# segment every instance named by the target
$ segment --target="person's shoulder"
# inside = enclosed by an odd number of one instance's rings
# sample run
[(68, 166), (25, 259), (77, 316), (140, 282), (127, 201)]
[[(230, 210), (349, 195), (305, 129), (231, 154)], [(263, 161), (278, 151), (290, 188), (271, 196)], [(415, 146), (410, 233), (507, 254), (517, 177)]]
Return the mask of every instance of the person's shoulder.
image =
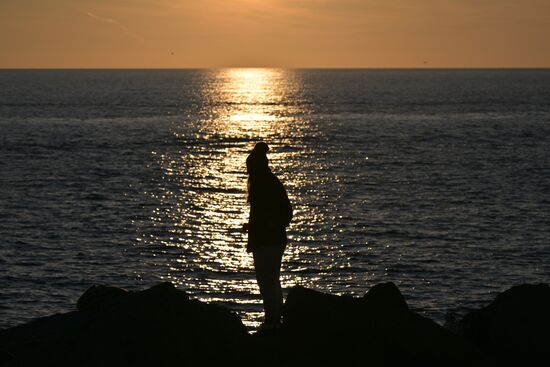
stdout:
[(281, 181), (278, 177), (277, 175), (273, 174), (272, 173), (273, 180), (277, 185), (278, 186), (283, 187), (284, 189), (284, 187)]

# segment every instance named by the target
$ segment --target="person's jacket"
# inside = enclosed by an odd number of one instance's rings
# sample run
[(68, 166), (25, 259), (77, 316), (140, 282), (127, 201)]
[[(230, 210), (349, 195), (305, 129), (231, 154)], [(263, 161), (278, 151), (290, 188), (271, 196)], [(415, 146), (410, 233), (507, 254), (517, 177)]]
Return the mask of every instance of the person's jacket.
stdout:
[(250, 176), (249, 198), (250, 204), (250, 211), (248, 231), (248, 238), (247, 251), (251, 252), (262, 246), (280, 246), (284, 247), (288, 242), (285, 229), (289, 224), (292, 218), (292, 207), (288, 198), (285, 188), (276, 176), (269, 170), (263, 173)]

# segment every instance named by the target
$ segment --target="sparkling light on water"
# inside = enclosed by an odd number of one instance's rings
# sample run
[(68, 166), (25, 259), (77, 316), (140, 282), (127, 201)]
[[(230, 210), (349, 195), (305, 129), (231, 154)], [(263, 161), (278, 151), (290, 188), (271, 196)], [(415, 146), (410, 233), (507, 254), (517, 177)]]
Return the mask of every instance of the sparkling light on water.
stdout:
[(162, 70), (0, 71), (0, 126), (2, 130), (0, 204), (1, 229), (0, 264), (0, 327), (12, 326), (38, 316), (73, 310), (78, 297), (92, 284), (110, 284), (134, 290), (143, 289), (165, 279), (205, 301), (219, 302), (238, 312), (249, 327), (258, 324), (263, 311), (241, 224), (247, 220), (245, 158), (256, 142), (264, 139), (270, 146), (270, 164), (287, 189), (295, 210), (282, 270), (284, 288), (299, 284), (327, 292), (361, 296), (376, 283), (394, 281), (412, 308), (442, 323), (446, 311), (481, 306), (512, 284), (549, 282), (549, 158), (550, 74), (544, 70), (322, 70), (232, 69), (228, 70)]
[[(362, 295), (373, 284), (383, 281), (393, 281), (408, 294), (412, 305), (423, 310), (434, 309), (432, 293), (446, 288), (448, 282), (461, 286), (460, 269), (471, 264), (476, 251), (463, 251), (471, 242), (469, 226), (454, 231), (426, 219), (446, 205), (450, 197), (460, 203), (468, 203), (462, 191), (438, 194), (439, 187), (454, 191), (452, 162), (441, 163), (438, 145), (426, 140), (408, 141), (417, 134), (418, 125), (401, 123), (399, 115), (353, 114), (340, 104), (310, 108), (312, 101), (302, 74), (293, 71), (274, 69), (230, 69), (205, 72), (196, 76), (196, 103), (186, 117), (174, 121), (173, 132), (178, 140), (177, 150), (172, 145), (158, 158), (164, 174), (157, 193), (159, 205), (151, 222), (159, 231), (148, 239), (148, 252), (157, 255), (159, 268), (155, 273), (185, 289), (201, 300), (220, 302), (240, 313), (246, 325), (253, 327), (261, 321), (261, 302), (255, 280), (251, 256), (245, 252), (246, 237), (240, 230), (247, 217), (245, 159), (254, 144), (262, 139), (270, 145), (270, 165), (286, 186), (295, 211), (295, 217), (289, 229), (290, 243), (283, 259), (282, 280), (284, 289), (299, 284), (332, 293)], [(451, 178), (439, 184), (428, 176), (416, 177), (417, 172), (421, 172), (426, 162), (435, 167), (431, 174), (444, 174)], [(476, 269), (470, 268), (471, 282), (478, 284)], [(325, 90), (315, 91), (332, 96), (328, 82)], [(350, 94), (344, 100), (351, 101), (362, 94)], [(474, 207), (461, 207), (460, 212), (478, 209)], [(331, 114), (323, 115), (323, 108), (328, 108)], [(430, 136), (442, 135), (430, 130)], [(482, 269), (486, 265), (482, 260), (478, 265)], [(423, 294), (416, 300), (411, 296), (416, 294)]]
[[(170, 266), (164, 278), (187, 288), (205, 301), (225, 302), (229, 306), (241, 311), (243, 306), (247, 313), (241, 313), (248, 326), (256, 326), (261, 315), (260, 301), (254, 275), (251, 255), (245, 252), (246, 234), (240, 232), (248, 217), (248, 207), (245, 201), (246, 176), (245, 159), (256, 141), (264, 140), (271, 145), (270, 157), (272, 169), (279, 175), (289, 189), (299, 187), (303, 178), (289, 175), (289, 168), (296, 153), (292, 146), (307, 122), (302, 118), (307, 114), (301, 108), (287, 103), (297, 97), (301, 85), (293, 82), (287, 71), (274, 69), (231, 69), (216, 71), (206, 79), (202, 89), (202, 100), (209, 101), (208, 106), (192, 122), (188, 119), (178, 122), (175, 127), (175, 132), (183, 143), (182, 150), (161, 157), (168, 184), (161, 201), (163, 206), (155, 220), (165, 227), (167, 216), (172, 225), (168, 227), (172, 237), (164, 245), (184, 249), (179, 255), (175, 264)], [(285, 288), (291, 286), (296, 280), (286, 274), (283, 279)], [(194, 151), (187, 150), (186, 141), (193, 139)], [(294, 248), (287, 256), (299, 257), (299, 251)], [(221, 143), (209, 144), (213, 137)], [(188, 129), (191, 122), (196, 129)], [(297, 211), (301, 206), (295, 202)], [(292, 190), (288, 189), (293, 201)]]

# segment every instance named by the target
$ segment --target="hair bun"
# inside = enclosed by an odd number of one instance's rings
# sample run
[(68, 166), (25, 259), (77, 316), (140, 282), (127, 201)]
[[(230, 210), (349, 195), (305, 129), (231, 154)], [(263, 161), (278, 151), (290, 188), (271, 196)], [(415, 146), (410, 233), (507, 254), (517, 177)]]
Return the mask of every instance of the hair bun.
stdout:
[(256, 153), (265, 154), (269, 151), (269, 149), (268, 145), (264, 142), (258, 142), (254, 147), (252, 151), (252, 152)]

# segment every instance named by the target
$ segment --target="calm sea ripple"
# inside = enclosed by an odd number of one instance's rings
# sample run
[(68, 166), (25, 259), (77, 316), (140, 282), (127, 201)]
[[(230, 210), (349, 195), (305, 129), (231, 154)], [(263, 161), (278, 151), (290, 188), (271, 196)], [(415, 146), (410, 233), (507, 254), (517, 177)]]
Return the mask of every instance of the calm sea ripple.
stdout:
[(247, 218), (245, 156), (260, 139), (270, 144), (269, 163), (286, 187), (295, 209), (295, 218), (289, 229), (290, 243), (284, 257), (282, 278), (285, 289), (297, 284), (336, 294), (363, 295), (374, 283), (395, 281), (413, 309), (442, 323), (448, 312), (459, 312), (485, 304), (498, 292), (516, 284), (550, 282), (550, 70), (326, 70), (230, 69), (222, 70), (0, 71), (0, 327), (9, 327), (36, 317), (72, 310), (79, 295), (92, 284), (107, 283), (134, 290), (167, 280), (201, 300), (221, 303), (236, 311), (252, 329), (261, 321), (262, 310), (250, 255), (245, 252), (246, 237), (239, 230)]

